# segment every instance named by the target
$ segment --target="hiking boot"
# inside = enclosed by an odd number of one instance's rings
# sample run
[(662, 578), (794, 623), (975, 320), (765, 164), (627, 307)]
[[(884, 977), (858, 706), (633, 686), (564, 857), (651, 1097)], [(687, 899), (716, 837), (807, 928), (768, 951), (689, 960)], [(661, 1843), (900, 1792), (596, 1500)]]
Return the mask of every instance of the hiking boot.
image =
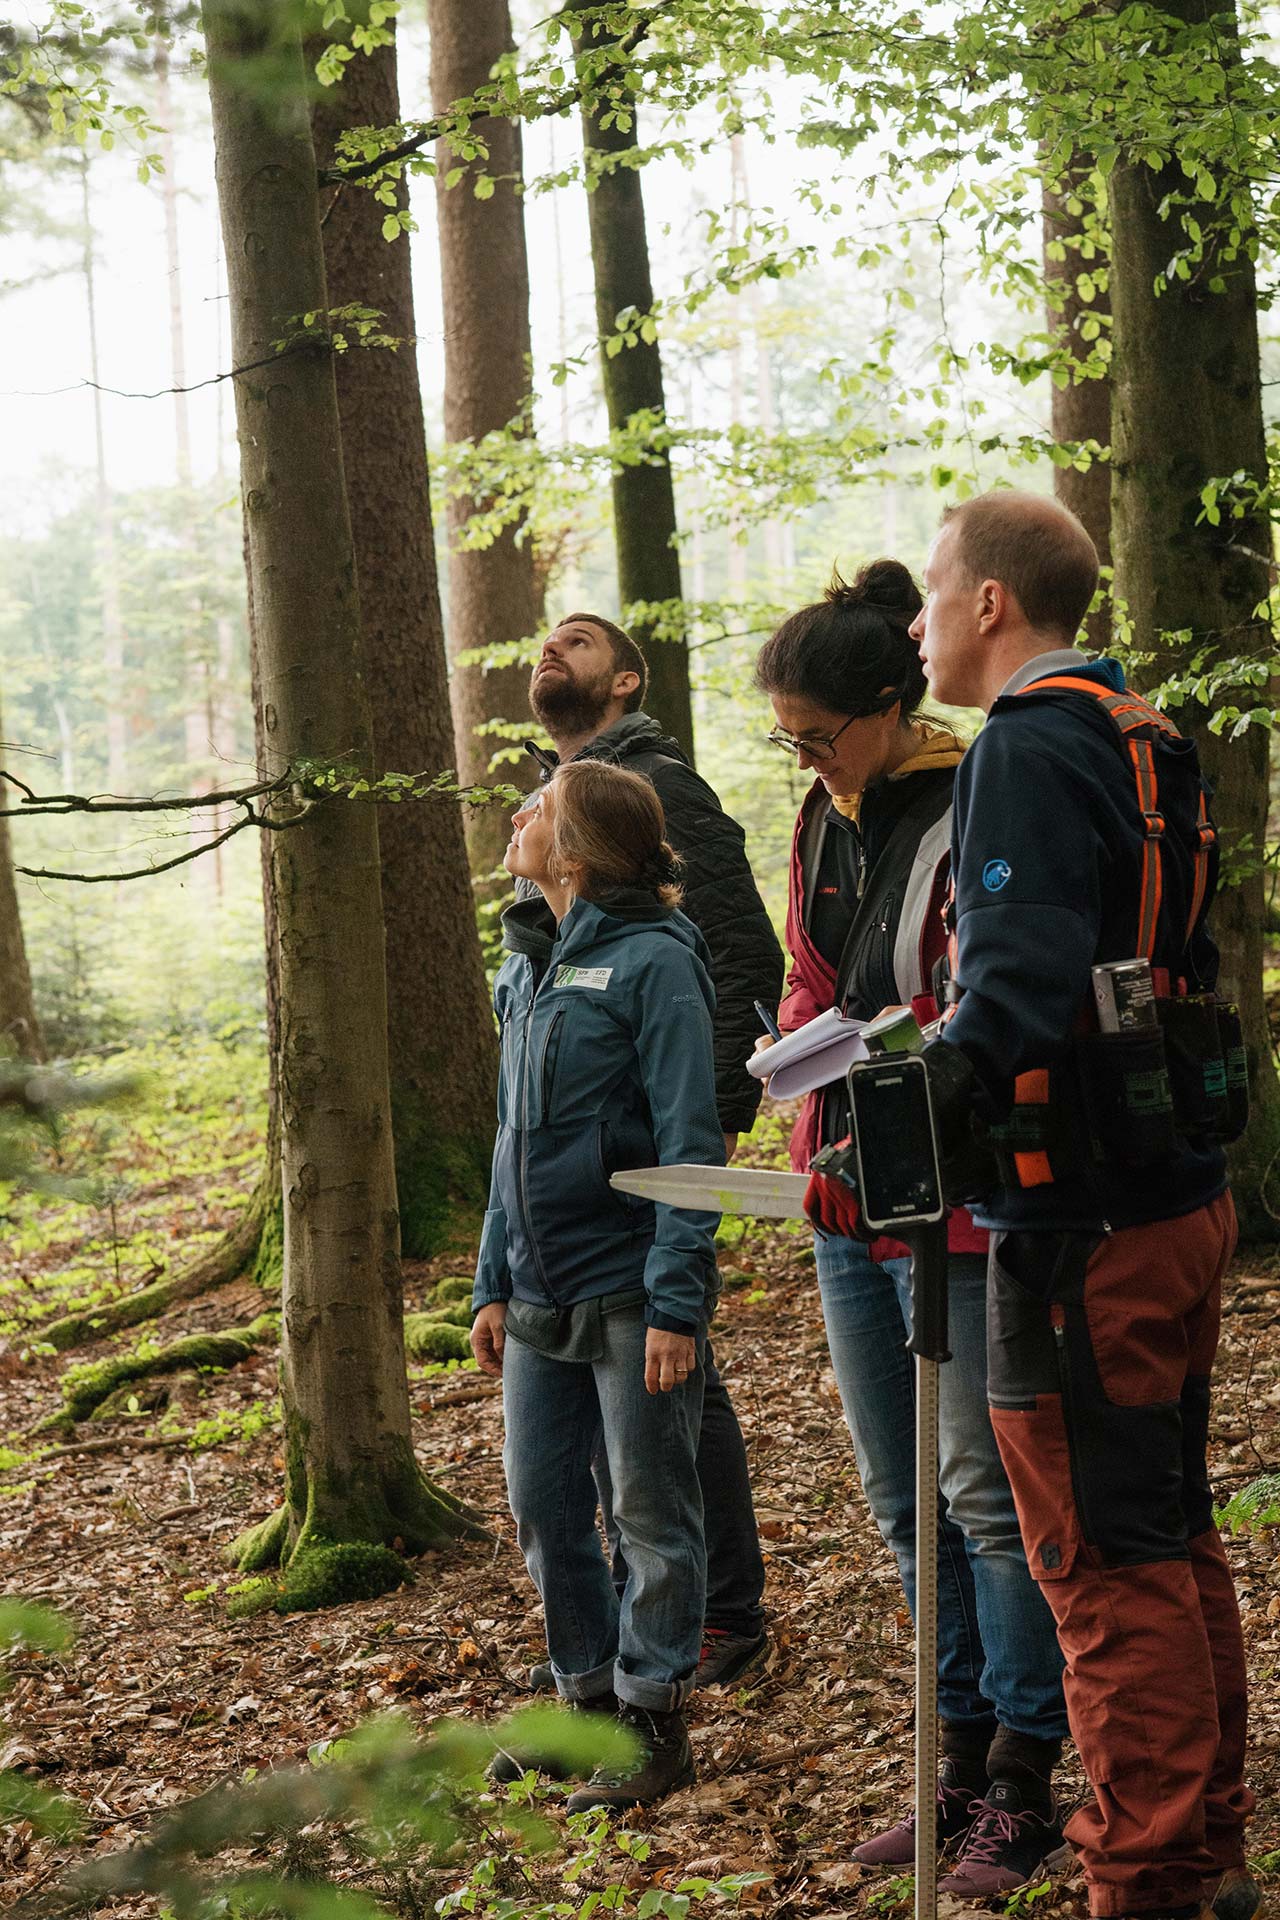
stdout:
[(1236, 1868), (1211, 1877), (1204, 1884), (1204, 1900), (1218, 1920), (1252, 1920), (1261, 1905), (1262, 1893), (1259, 1884), (1245, 1868)]
[(703, 1688), (730, 1684), (761, 1664), (770, 1650), (767, 1634), (741, 1635), (709, 1626), (705, 1628), (699, 1663), (694, 1678), (694, 1686)]
[[(937, 1812), (937, 1844), (939, 1853), (965, 1836), (983, 1805), (980, 1795), (972, 1787), (958, 1785), (944, 1759), (940, 1770), (936, 1796)], [(895, 1826), (852, 1849), (850, 1857), (853, 1862), (871, 1867), (911, 1866), (915, 1858), (915, 1811), (913, 1807)]]
[(556, 1685), (554, 1669), (549, 1661), (536, 1664), (529, 1669), (527, 1681), (528, 1690), (532, 1692), (556, 1692)]
[(939, 1890), (975, 1900), (988, 1900), (1015, 1890), (1068, 1863), (1071, 1859), (1055, 1804), (1050, 1800), (1047, 1818), (1025, 1805), (1018, 1786), (998, 1780), (989, 1787), (985, 1800), (976, 1804), (972, 1824), (952, 1871), (939, 1882)]
[(637, 1758), (626, 1767), (598, 1766), (586, 1785), (570, 1795), (565, 1808), (571, 1814), (598, 1808), (620, 1809), (651, 1805), (668, 1794), (690, 1784), (696, 1775), (682, 1711), (654, 1712), (623, 1701), (618, 1707), (617, 1724), (635, 1736), (641, 1747)]
[[(497, 1750), (486, 1771), (488, 1779), (495, 1784), (510, 1784), (521, 1779), (525, 1773), (532, 1770), (554, 1780), (563, 1780), (573, 1777), (574, 1770), (555, 1757), (542, 1753), (531, 1747), (514, 1746)], [(618, 1713), (618, 1703), (613, 1692), (609, 1691), (588, 1701), (572, 1701), (564, 1703), (570, 1713), (595, 1715), (609, 1720)]]

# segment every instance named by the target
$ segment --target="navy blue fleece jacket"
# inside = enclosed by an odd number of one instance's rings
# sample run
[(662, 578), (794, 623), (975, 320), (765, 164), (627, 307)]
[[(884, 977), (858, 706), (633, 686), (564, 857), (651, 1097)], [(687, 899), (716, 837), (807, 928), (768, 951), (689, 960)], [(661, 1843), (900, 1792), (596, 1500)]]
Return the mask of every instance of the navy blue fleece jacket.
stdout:
[[(999, 698), (959, 770), (955, 781), (952, 852), (957, 920), (959, 1004), (942, 1037), (965, 1052), (976, 1070), (990, 1116), (1009, 1112), (1016, 1075), (1065, 1058), (1082, 1010), (1092, 1006), (1091, 967), (1135, 955), (1143, 834), (1132, 768), (1111, 720), (1088, 694), (1018, 694)], [(1077, 1181), (1021, 1190), (1000, 1189), (973, 1213), (987, 1227), (1121, 1227), (1192, 1212), (1225, 1186), (1225, 1159), (1218, 1148), (1183, 1146), (1168, 1162), (1148, 1171), (1097, 1169)], [(1159, 797), (1169, 825), (1164, 840), (1164, 902), (1154, 963), (1189, 976), (1192, 989), (1209, 989), (1217, 977), (1217, 952), (1202, 929), (1188, 956), (1181, 947), (1193, 882), (1195, 780), (1167, 778)], [(1070, 669), (1120, 691), (1125, 679), (1117, 661), (1103, 660)], [(1194, 758), (1189, 740), (1173, 750)]]

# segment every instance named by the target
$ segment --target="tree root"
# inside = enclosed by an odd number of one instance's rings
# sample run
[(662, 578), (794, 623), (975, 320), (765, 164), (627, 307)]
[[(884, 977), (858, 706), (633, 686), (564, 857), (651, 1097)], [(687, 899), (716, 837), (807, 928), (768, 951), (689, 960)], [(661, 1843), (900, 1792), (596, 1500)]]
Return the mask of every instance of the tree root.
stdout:
[(45, 1427), (79, 1421), (92, 1415), (124, 1385), (150, 1378), (195, 1370), (224, 1369), (248, 1359), (264, 1338), (274, 1336), (279, 1329), (274, 1315), (264, 1315), (243, 1328), (185, 1336), (161, 1348), (114, 1355), (97, 1362), (82, 1363), (68, 1368), (61, 1379), (65, 1407), (41, 1425)]
[(264, 1236), (264, 1224), (269, 1210), (266, 1179), (260, 1182), (245, 1212), (215, 1245), (189, 1265), (132, 1294), (101, 1305), (80, 1309), (48, 1324), (31, 1328), (34, 1337), (62, 1352), (105, 1335), (152, 1320), (177, 1304), (192, 1300), (238, 1278), (253, 1264)]

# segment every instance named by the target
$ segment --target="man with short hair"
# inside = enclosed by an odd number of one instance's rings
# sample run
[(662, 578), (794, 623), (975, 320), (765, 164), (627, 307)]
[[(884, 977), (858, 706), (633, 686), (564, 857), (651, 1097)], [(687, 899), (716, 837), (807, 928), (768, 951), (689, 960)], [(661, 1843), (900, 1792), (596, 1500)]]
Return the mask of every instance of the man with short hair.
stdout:
[[(1217, 864), (1194, 748), (1125, 688), (1118, 662), (1087, 659), (1073, 644), (1097, 583), (1097, 554), (1080, 523), (1052, 500), (996, 491), (948, 512), (925, 566), (926, 606), (913, 628), (935, 698), (990, 715), (956, 777), (949, 1017), (925, 1053), (944, 1158), (971, 1147), (974, 1114), (995, 1149), (995, 1172), (966, 1178), (977, 1221), (993, 1231), (989, 1283), (989, 1399), (1031, 1566), (1054, 1613), (1065, 1658), (1069, 1720), (1095, 1795), (1066, 1828), (1084, 1861), (1092, 1913), (1192, 1920), (1211, 1901), (1220, 1920), (1248, 1920), (1260, 1896), (1244, 1869), (1246, 1683), (1242, 1639), (1232, 1580), (1214, 1520), (1206, 1464), (1210, 1372), (1217, 1341), (1222, 1277), (1236, 1240), (1219, 1127), (1204, 1121), (1162, 1077), (1181, 1020), (1214, 1013), (1217, 955), (1203, 923)], [(1116, 1034), (1099, 1030), (1091, 969), (1138, 956), (1148, 960), (1157, 1003)], [(1052, 1811), (1033, 1783), (987, 1815), (992, 1840)]]
[[(683, 909), (699, 928), (709, 948), (715, 996), (714, 1037), (718, 1106), (727, 1155), (754, 1122), (762, 1089), (745, 1067), (761, 1028), (753, 1002), (777, 1006), (785, 969), (781, 949), (750, 871), (742, 828), (723, 809), (713, 789), (692, 769), (676, 741), (642, 710), (648, 671), (642, 651), (622, 629), (597, 614), (572, 613), (544, 641), (530, 684), (530, 707), (554, 742), (554, 755), (529, 745), (547, 778), (559, 763), (578, 758), (605, 758), (648, 778), (663, 804), (667, 838), (682, 861)], [(698, 1685), (727, 1685), (758, 1663), (767, 1650), (762, 1599), (764, 1576), (741, 1429), (708, 1344), (698, 1471), (704, 1494), (708, 1574), (704, 1642)], [(531, 938), (545, 938), (549, 913), (540, 895), (521, 882), (516, 892)], [(607, 1520), (610, 1516), (607, 1465), (600, 1457), (596, 1472)], [(615, 1543), (615, 1576), (625, 1574)]]

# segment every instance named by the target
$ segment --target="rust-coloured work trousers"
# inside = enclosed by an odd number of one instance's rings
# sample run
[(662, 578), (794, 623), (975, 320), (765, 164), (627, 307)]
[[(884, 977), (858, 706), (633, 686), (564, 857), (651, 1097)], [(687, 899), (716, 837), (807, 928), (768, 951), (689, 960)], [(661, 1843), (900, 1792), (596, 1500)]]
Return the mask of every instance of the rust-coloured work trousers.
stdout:
[(1108, 1234), (1020, 1231), (994, 1236), (990, 1255), (988, 1375), (992, 1420), (1016, 1501), (1028, 1562), (1053, 1611), (1066, 1664), (1065, 1688), (1070, 1727), (1095, 1796), (1066, 1829), (1083, 1859), (1095, 1915), (1137, 1914), (1200, 1902), (1205, 1877), (1243, 1864), (1242, 1833), (1254, 1800), (1242, 1781), (1247, 1714), (1244, 1651), (1233, 1583), (1214, 1520), (1206, 1464), (1210, 1374), (1218, 1340), (1222, 1277), (1237, 1237), (1232, 1199), (1228, 1193), (1192, 1214)]

